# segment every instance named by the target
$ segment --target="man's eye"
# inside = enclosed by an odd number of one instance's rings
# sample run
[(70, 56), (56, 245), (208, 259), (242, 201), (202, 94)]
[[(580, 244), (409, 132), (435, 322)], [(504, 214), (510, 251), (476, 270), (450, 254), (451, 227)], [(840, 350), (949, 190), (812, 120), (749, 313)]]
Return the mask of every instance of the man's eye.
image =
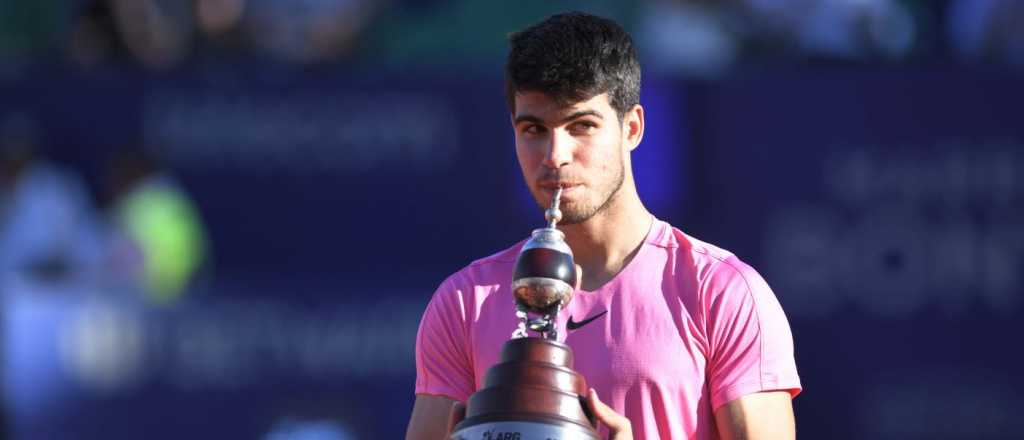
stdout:
[(572, 131), (579, 133), (587, 133), (591, 131), (597, 127), (595, 123), (582, 121), (574, 123), (571, 127)]
[(544, 132), (544, 127), (534, 124), (535, 125), (530, 125), (526, 127), (523, 131), (528, 134), (539, 134)]

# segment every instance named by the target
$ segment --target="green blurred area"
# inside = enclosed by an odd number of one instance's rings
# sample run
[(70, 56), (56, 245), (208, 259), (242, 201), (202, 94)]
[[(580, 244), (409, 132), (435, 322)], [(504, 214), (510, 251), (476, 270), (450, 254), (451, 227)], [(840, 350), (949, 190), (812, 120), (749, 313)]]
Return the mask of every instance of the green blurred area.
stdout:
[(0, 54), (10, 56), (21, 56), (48, 50), (57, 45), (65, 28), (67, 7), (67, 3), (57, 0), (5, 0), (0, 3)]
[(507, 35), (515, 31), (520, 30), (550, 15), (569, 10), (582, 10), (599, 15), (611, 17), (628, 29), (634, 21), (640, 8), (636, 3), (606, 0), (588, 1), (579, 0), (559, 2), (536, 0), (526, 0), (514, 2), (485, 2), (469, 0), (447, 2), (439, 7), (425, 11), (398, 7), (380, 16), (375, 24), (369, 28), (364, 36), (365, 56), (370, 57), (383, 57), (385, 61), (410, 61), (422, 64), (458, 58), (502, 57), (507, 49)]
[(203, 262), (205, 256), (206, 240), (197, 210), (186, 194), (176, 187), (156, 182), (142, 185), (127, 195), (117, 206), (117, 219), (122, 229), (140, 247), (144, 262), (142, 278), (146, 293), (154, 304), (167, 304), (175, 301), (183, 293), (194, 273)]

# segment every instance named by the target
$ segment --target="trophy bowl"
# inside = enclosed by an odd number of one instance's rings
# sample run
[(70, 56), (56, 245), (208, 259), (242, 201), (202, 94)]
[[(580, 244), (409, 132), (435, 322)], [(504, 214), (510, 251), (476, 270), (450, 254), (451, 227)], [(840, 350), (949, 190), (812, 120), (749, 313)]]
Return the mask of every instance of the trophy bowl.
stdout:
[(516, 280), (520, 282), (513, 285), (513, 295), (517, 301), (525, 306), (529, 311), (540, 314), (548, 313), (553, 309), (565, 307), (572, 299), (573, 291), (566, 283), (544, 278), (532, 277)]
[(549, 314), (567, 306), (572, 297), (577, 278), (572, 252), (566, 243), (562, 232), (550, 227), (535, 230), (530, 239), (523, 247), (517, 260), (511, 287), (515, 300), (529, 311), (539, 314)]

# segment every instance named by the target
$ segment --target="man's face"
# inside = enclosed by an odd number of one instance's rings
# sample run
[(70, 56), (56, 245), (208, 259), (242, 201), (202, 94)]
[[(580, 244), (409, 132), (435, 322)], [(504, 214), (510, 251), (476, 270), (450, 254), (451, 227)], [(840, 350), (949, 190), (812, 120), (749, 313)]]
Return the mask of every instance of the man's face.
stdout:
[(512, 119), (515, 135), (517, 156), (526, 182), (537, 203), (543, 208), (550, 206), (555, 191), (560, 185), (563, 189), (560, 208), (563, 214), (562, 224), (581, 223), (601, 212), (613, 203), (624, 181), (627, 148), (623, 143), (622, 126), (615, 111), (610, 105), (607, 94), (602, 94), (585, 101), (563, 106), (541, 92), (523, 92), (515, 96), (515, 110)]

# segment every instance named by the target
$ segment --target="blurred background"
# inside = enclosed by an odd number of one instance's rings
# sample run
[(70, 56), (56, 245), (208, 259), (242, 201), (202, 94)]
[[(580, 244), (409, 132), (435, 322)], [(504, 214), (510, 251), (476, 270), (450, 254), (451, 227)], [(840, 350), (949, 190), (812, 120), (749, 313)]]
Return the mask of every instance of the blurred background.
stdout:
[(634, 160), (640, 193), (654, 213), (692, 235), (729, 249), (757, 268), (773, 286), (791, 321), (804, 393), (794, 401), (800, 436), (811, 439), (1011, 439), (1024, 433), (1024, 384), (1019, 321), (1024, 315), (1024, 3), (1014, 0), (929, 0), (521, 1), (509, 6), (469, 0), (0, 0), (0, 354), (2, 361), (0, 428), (9, 439), (211, 438), (335, 440), (401, 438), (413, 403), (414, 337), (422, 309), (437, 285), (451, 272), (526, 237), (543, 219), (521, 182), (501, 86), (507, 34), (560, 10), (581, 9), (614, 18), (634, 34), (641, 56), (649, 131)]

